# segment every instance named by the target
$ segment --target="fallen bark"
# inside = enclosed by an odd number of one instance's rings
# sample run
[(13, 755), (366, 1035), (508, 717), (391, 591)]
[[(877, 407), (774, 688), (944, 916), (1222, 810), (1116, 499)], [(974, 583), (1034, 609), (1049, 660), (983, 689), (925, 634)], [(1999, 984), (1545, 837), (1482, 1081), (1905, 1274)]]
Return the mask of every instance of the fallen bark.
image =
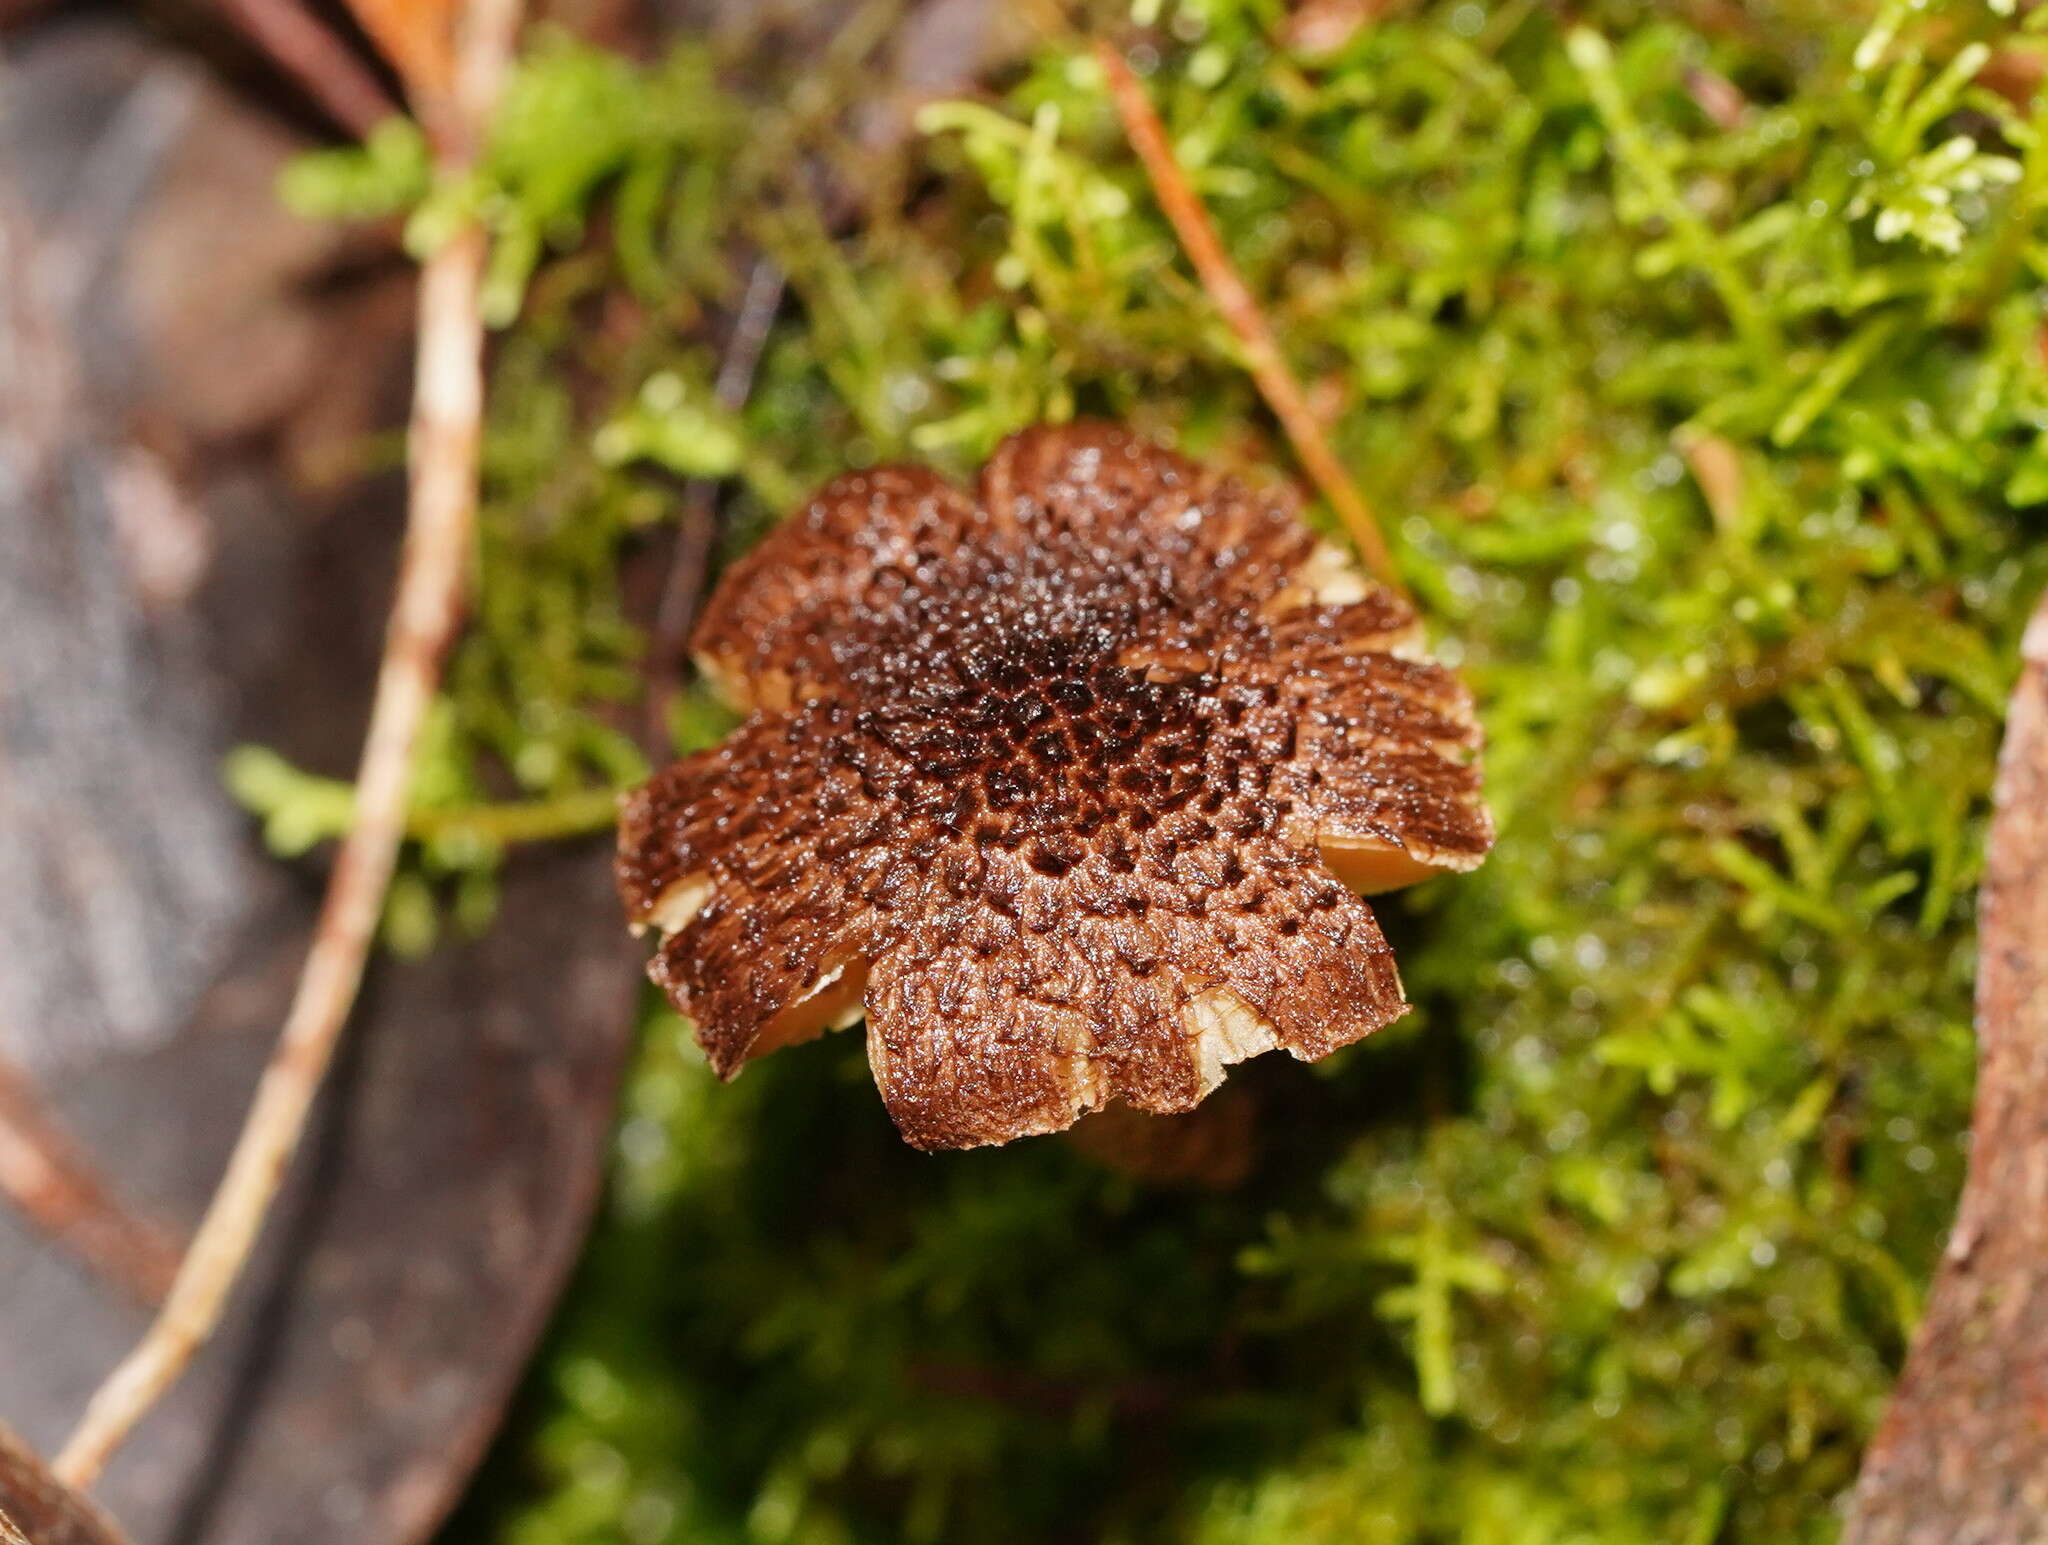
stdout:
[(2021, 678), (2011, 701), (1982, 897), (1977, 1016), (1979, 1067), (1969, 1175), (1947, 1251), (1903, 1374), (1865, 1459), (1844, 1537), (1845, 1545), (2031, 1545), (2048, 1538), (2048, 883), (2048, 632), (2048, 598), (2044, 598), (2025, 637)]

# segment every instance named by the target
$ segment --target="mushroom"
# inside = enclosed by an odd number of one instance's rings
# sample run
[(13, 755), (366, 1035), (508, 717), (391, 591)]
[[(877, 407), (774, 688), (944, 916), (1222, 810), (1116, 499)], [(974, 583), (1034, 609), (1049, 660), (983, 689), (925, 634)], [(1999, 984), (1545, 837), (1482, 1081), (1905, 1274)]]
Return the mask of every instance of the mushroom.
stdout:
[(1287, 496), (1260, 494), (1109, 424), (1025, 430), (999, 446), (972, 496), (925, 469), (893, 466), (839, 477), (725, 574), (692, 640), (698, 667), (748, 717), (722, 745), (672, 764), (625, 801), (617, 872), (630, 921), (663, 935), (649, 973), (690, 1020), (716, 1073), (866, 1016), (869, 1062), (887, 1108), (907, 1141), (923, 1149), (970, 1147), (1059, 1130), (1112, 1101), (1156, 1113), (1191, 1110), (1239, 1061), (1279, 1047), (1309, 1061), (1365, 1036), (1407, 1009), (1390, 947), (1359, 895), (1479, 863), (1493, 840), (1475, 757), (1481, 736), (1462, 683), (1422, 654), (1414, 612), (1305, 528)]

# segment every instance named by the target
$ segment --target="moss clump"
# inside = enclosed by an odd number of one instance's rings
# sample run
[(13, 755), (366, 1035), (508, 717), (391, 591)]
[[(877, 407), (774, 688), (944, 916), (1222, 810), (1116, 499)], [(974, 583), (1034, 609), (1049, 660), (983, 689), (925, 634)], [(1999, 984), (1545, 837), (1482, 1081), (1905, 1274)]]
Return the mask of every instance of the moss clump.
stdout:
[[(1987, 84), (2034, 78), (2042, 45), (1994, 4), (1586, 5), (1574, 33), (1532, 0), (1401, 7), (1310, 55), (1273, 4), (1141, 4), (1141, 58), (1184, 161), (1373, 503), (1391, 513), (1410, 581), (1482, 694), (1502, 846), (1486, 868), (1387, 908), (1420, 1013), (1325, 1065), (1241, 1071), (1261, 1106), (1250, 1178), (1222, 1195), (1143, 1187), (1052, 1141), (931, 1161), (893, 1139), (848, 1037), (768, 1060), (732, 1089), (714, 1086), (672, 1021), (656, 1018), (631, 1092), (611, 1207), (531, 1394), (463, 1535), (523, 1545), (676, 1541), (1696, 1542), (1824, 1540), (1895, 1371), (1960, 1181), (1970, 1081), (1971, 904), (2003, 696), (2022, 612), (2047, 574), (2048, 377), (2040, 350), (2048, 122)], [(904, 170), (861, 168), (869, 217), (832, 238), (801, 168), (840, 157), (818, 89), (771, 112), (719, 98), (700, 55), (646, 71), (557, 44), (536, 55), (485, 184), (451, 192), (501, 212), (504, 315), (549, 242), (578, 254), (541, 267), (500, 361), (482, 617), (454, 678), (445, 762), (473, 786), (492, 756), (549, 798), (631, 770), (592, 705), (628, 691), (634, 650), (610, 578), (618, 551), (673, 506), (651, 467), (734, 474), (735, 543), (842, 464), (911, 455), (963, 470), (1020, 423), (1082, 411), (1114, 413), (1201, 451), (1285, 465), (1285, 453), (1120, 140), (1095, 66), (1078, 39), (1044, 45), (996, 99), (929, 108)], [(719, 255), (736, 235), (775, 255), (795, 290), (744, 414), (717, 414), (698, 320), (740, 285)], [(598, 90), (605, 147), (552, 178), (563, 115)], [(609, 235), (577, 244), (600, 192)]]

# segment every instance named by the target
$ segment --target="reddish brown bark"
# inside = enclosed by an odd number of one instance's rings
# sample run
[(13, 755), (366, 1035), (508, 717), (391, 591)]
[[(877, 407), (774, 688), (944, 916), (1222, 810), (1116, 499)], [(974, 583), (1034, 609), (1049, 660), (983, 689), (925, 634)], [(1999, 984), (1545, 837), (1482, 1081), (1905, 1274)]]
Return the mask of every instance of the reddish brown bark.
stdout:
[(1972, 1162), (1953, 1234), (1903, 1376), (1863, 1464), (1844, 1545), (2031, 1545), (2048, 1538), (2048, 597), (2028, 629), (2002, 756), (1982, 899), (1978, 995), (1979, 1077), (1972, 1131)]
[(0, 1545), (127, 1545), (118, 1528), (91, 1503), (56, 1481), (38, 1458), (6, 1427), (0, 1424)]

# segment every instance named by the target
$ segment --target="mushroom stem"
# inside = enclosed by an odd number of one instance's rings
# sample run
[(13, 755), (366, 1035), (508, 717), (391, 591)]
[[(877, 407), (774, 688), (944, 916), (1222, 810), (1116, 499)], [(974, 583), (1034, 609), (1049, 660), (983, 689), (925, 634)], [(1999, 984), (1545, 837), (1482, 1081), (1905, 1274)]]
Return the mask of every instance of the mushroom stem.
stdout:
[[(282, 1180), (358, 989), (401, 841), (420, 733), (458, 624), (477, 501), (483, 342), (479, 298), (486, 252), (483, 231), (471, 225), (429, 257), (421, 277), (407, 538), (359, 772), (357, 819), (341, 847), (295, 996), (222, 1181), (186, 1253), (163, 1309), (139, 1342), (96, 1392), (53, 1469), (74, 1487), (89, 1486), (137, 1423), (172, 1385), (216, 1327)], [(470, 0), (461, 13), (453, 85), (444, 97), (437, 82), (415, 83), (416, 105), (463, 129), (452, 144), (473, 146), (484, 132), (512, 51), (520, 14), (519, 0)]]
[(1392, 555), (1369, 505), (1332, 450), (1263, 313), (1226, 252), (1205, 209), (1179, 165), (1163, 125), (1137, 77), (1114, 46), (1098, 40), (1095, 51), (1130, 144), (1144, 166), (1156, 196), (1207, 292), (1239, 340), (1256, 384), (1281, 423), (1302, 462), (1344, 524), (1367, 567), (1380, 582), (1406, 598)]

